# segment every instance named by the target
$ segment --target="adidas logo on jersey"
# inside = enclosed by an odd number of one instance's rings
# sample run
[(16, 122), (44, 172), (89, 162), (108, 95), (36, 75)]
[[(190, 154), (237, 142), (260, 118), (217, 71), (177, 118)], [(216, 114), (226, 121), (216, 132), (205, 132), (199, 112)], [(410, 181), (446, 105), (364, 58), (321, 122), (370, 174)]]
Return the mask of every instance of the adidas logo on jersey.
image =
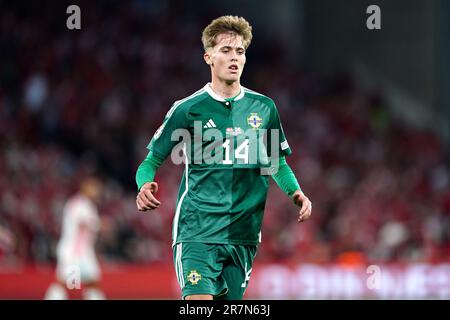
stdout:
[(213, 120), (211, 119), (210, 118), (206, 124), (205, 124), (203, 128), (215, 128), (216, 126)]

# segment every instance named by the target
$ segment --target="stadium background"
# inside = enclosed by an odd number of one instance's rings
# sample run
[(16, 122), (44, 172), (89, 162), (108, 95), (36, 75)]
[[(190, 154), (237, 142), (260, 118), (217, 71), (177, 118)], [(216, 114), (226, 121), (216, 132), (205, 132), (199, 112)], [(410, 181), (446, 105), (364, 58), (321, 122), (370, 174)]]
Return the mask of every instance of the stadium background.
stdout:
[[(170, 245), (171, 224), (181, 169), (167, 161), (157, 174), (163, 206), (152, 214), (139, 214), (135, 207), (135, 170), (146, 154), (146, 146), (171, 104), (195, 91), (209, 81), (209, 70), (202, 60), (201, 31), (213, 18), (225, 14), (243, 15), (253, 24), (254, 35), (242, 84), (272, 97), (277, 103), (293, 155), (287, 159), (314, 205), (312, 220), (298, 226), (295, 207), (272, 181), (263, 226), (263, 235), (246, 298), (264, 299), (450, 298), (450, 192), (449, 188), (450, 98), (450, 5), (448, 1), (376, 1), (381, 9), (381, 30), (366, 29), (368, 1), (264, 1), (136, 1), (0, 2), (0, 299), (41, 299), (54, 276), (55, 248), (60, 233), (61, 209), (65, 199), (75, 190), (80, 175), (98, 169), (108, 182), (101, 208), (102, 226), (97, 248), (103, 271), (102, 285), (108, 298), (178, 299), (178, 293)], [(81, 31), (66, 29), (67, 5), (76, 3), (81, 9)], [(381, 267), (381, 288), (368, 289), (370, 265)], [(71, 297), (80, 297), (75, 289)]]

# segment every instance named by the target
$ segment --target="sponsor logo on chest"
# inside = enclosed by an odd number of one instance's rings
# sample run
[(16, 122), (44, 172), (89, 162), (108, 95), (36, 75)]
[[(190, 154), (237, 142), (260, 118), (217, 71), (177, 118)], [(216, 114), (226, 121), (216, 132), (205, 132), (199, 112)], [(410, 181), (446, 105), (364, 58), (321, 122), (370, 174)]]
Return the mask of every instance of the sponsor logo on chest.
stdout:
[(238, 136), (238, 135), (243, 133), (243, 130), (239, 127), (233, 127), (235, 128), (230, 127), (228, 128), (226, 128), (226, 135), (229, 136)]

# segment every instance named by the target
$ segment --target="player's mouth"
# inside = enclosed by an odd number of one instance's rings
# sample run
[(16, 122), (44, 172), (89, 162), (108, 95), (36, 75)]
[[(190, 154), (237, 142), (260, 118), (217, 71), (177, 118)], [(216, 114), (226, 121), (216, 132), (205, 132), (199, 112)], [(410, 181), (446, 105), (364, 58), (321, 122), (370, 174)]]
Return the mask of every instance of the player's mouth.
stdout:
[(229, 69), (231, 73), (238, 73), (238, 66), (235, 64), (231, 65), (230, 65), (228, 69)]

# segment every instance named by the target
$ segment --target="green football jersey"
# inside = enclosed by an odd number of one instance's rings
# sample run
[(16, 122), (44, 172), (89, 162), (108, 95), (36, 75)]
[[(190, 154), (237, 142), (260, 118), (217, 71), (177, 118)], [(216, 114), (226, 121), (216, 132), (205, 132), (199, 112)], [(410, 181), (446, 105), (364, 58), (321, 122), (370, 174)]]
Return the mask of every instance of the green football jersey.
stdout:
[(170, 155), (174, 163), (180, 163), (181, 156), (185, 165), (185, 170), (181, 181), (172, 230), (173, 244), (181, 242), (192, 242), (245, 245), (257, 245), (261, 239), (260, 233), (269, 183), (267, 169), (275, 167), (279, 156), (291, 155), (291, 151), (285, 137), (276, 106), (272, 99), (241, 86), (240, 94), (231, 99), (224, 99), (214, 93), (209, 84), (187, 98), (175, 102), (147, 147), (158, 158), (165, 159)]

